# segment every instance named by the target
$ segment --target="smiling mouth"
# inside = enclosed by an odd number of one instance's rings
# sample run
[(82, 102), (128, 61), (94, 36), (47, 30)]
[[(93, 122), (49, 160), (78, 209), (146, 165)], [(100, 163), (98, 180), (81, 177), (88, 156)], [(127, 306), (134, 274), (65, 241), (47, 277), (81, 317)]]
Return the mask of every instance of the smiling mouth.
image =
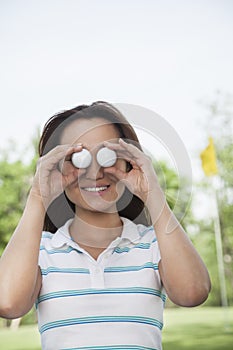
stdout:
[(91, 187), (82, 187), (82, 190), (89, 192), (101, 192), (107, 190), (109, 187), (109, 185), (107, 186)]

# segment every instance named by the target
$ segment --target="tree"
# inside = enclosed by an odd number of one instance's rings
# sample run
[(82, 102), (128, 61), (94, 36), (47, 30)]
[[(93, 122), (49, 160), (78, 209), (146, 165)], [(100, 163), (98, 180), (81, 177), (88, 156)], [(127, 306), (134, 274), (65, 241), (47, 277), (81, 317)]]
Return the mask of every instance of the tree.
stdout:
[[(17, 151), (17, 145), (13, 142), (9, 143), (8, 147), (1, 151), (0, 156), (0, 257), (3, 251), (16, 227), (22, 215), (33, 174), (35, 170), (37, 157), (36, 152), (36, 135), (31, 141), (33, 147), (29, 147), (33, 152), (32, 156), (28, 162), (25, 162), (24, 157), (26, 150), (22, 153), (22, 152)], [(22, 319), (27, 323), (29, 318), (31, 321), (35, 321), (35, 311), (34, 308)], [(5, 324), (13, 329), (19, 326), (21, 319), (20, 318), (11, 322), (5, 322)]]
[(31, 169), (29, 165), (25, 165), (18, 154), (18, 159), (10, 160), (10, 154), (17, 154), (16, 150), (14, 145), (11, 145), (7, 151), (6, 150), (1, 152), (0, 165), (0, 255), (8, 242), (22, 214), (31, 180)]
[[(213, 136), (216, 152), (218, 170), (217, 183), (217, 197), (223, 248), (224, 265), (228, 295), (228, 301), (230, 305), (233, 301), (232, 289), (233, 287), (233, 228), (232, 222), (233, 204), (233, 136), (233, 96), (229, 95), (224, 95), (218, 92), (213, 102), (208, 102), (206, 106), (208, 113), (206, 120), (208, 125), (206, 139), (210, 136)], [(220, 305), (220, 288), (218, 278), (215, 243), (214, 240), (214, 233), (213, 222), (210, 220), (205, 221), (203, 220), (199, 222), (199, 232), (195, 238), (196, 245), (199, 246), (201, 251), (205, 250), (204, 254), (207, 261), (207, 265), (211, 274), (212, 284), (213, 286), (211, 295), (208, 302), (216, 305)], [(208, 185), (205, 179), (201, 183), (203, 191), (208, 191)], [(204, 249), (204, 243), (207, 245)]]
[(193, 216), (191, 208), (191, 186), (190, 182), (191, 180), (183, 176), (182, 177), (171, 167), (163, 160), (157, 162), (153, 162), (154, 168), (158, 177), (159, 182), (165, 193), (167, 201), (169, 206), (174, 212), (177, 218), (180, 222), (183, 227), (187, 230), (189, 225), (193, 223)]

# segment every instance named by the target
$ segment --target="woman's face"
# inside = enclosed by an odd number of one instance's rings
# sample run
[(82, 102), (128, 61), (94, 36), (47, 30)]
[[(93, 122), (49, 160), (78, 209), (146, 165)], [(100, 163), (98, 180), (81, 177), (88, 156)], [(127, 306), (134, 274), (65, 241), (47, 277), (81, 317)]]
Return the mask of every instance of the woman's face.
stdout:
[[(82, 210), (86, 210), (94, 212), (116, 212), (116, 203), (123, 193), (125, 188), (123, 184), (117, 181), (117, 180), (113, 175), (105, 173), (105, 168), (100, 166), (96, 159), (96, 155), (99, 149), (103, 147), (103, 141), (118, 142), (119, 134), (116, 127), (102, 118), (93, 118), (88, 120), (84, 119), (78, 119), (70, 123), (64, 130), (61, 137), (61, 144), (75, 144), (82, 143), (83, 147), (90, 151), (92, 157), (92, 161), (89, 167), (85, 169), (79, 169), (79, 174), (76, 182), (67, 187), (65, 191), (67, 196), (76, 206), (77, 210), (76, 209), (77, 215)], [(126, 171), (126, 161), (118, 158), (114, 166), (123, 171)], [(70, 159), (67, 159), (64, 163), (62, 171), (67, 171), (72, 170), (73, 165)]]

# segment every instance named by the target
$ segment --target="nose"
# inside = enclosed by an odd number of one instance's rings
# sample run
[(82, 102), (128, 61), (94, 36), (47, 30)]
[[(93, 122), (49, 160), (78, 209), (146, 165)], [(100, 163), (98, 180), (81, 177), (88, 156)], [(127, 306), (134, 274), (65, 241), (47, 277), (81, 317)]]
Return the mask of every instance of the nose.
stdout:
[(92, 180), (100, 179), (104, 177), (104, 173), (103, 169), (99, 164), (96, 159), (96, 155), (93, 155), (91, 164), (87, 167), (85, 177)]

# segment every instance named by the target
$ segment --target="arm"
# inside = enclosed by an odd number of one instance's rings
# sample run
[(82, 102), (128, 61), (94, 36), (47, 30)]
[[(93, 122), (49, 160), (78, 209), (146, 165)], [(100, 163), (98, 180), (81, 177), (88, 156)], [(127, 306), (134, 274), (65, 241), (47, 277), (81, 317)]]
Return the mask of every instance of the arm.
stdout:
[[(158, 184), (157, 183), (155, 190), (151, 192), (147, 202), (147, 206), (150, 213), (158, 241), (161, 255), (161, 260), (159, 264), (159, 270), (162, 282), (169, 297), (175, 304), (182, 306), (195, 306), (201, 304), (207, 299), (211, 286), (208, 272), (201, 258), (182, 227), (179, 223), (166, 202), (164, 195)], [(159, 213), (156, 213), (156, 207), (158, 203), (162, 204)]]
[(16, 318), (22, 316), (30, 310), (34, 303), (37, 297), (41, 287), (41, 274), (38, 265), (39, 250), (46, 209), (49, 205), (63, 190), (68, 184), (77, 179), (78, 170), (73, 167), (70, 162), (66, 162), (65, 173), (61, 173), (57, 167), (58, 163), (67, 155), (71, 154), (80, 150), (80, 147), (58, 146), (51, 151), (39, 160), (36, 173), (34, 177), (32, 187), (30, 191), (22, 217), (0, 260), (0, 316), (7, 318)]
[(170, 299), (178, 305), (185, 306), (193, 306), (201, 304), (207, 299), (210, 289), (210, 281), (208, 272), (201, 258), (185, 232), (168, 205), (164, 194), (160, 186), (150, 158), (133, 145), (125, 143), (123, 140), (119, 140), (118, 146), (106, 142), (106, 146), (117, 151), (118, 155), (132, 164), (132, 171), (125, 173), (115, 168), (107, 168), (105, 171), (112, 173), (128, 187), (130, 191), (139, 197), (145, 204), (148, 208), (157, 237), (161, 255), (161, 260), (159, 264), (159, 270), (162, 282)]
[(39, 249), (45, 211), (42, 203), (39, 198), (30, 193), (27, 201), (23, 215), (13, 235), (0, 260), (0, 316), (7, 318), (15, 318), (20, 317), (27, 313), (33, 305), (41, 287), (41, 277), (40, 270), (38, 266), (38, 261)]

